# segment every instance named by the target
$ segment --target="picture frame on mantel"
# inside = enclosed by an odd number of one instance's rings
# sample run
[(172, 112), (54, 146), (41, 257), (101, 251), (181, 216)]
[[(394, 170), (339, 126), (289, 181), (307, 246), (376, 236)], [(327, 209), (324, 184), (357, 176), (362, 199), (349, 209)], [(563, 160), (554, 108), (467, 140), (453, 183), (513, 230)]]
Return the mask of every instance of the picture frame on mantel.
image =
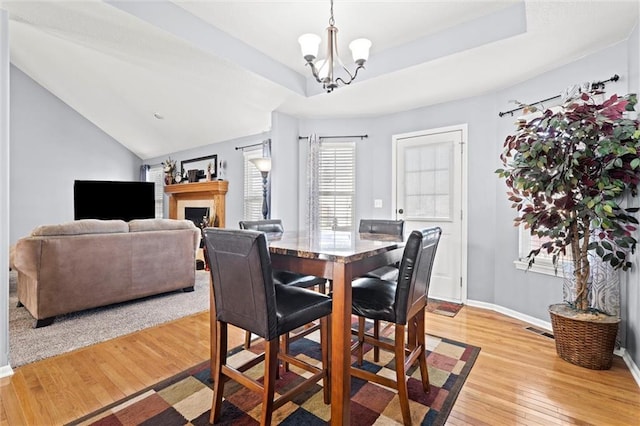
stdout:
[(197, 170), (195, 182), (207, 180), (207, 167), (210, 162), (212, 166), (211, 171), (211, 178), (212, 180), (216, 178), (218, 169), (217, 154), (212, 155), (200, 157), (181, 161), (181, 173), (183, 177), (187, 171), (191, 170)]

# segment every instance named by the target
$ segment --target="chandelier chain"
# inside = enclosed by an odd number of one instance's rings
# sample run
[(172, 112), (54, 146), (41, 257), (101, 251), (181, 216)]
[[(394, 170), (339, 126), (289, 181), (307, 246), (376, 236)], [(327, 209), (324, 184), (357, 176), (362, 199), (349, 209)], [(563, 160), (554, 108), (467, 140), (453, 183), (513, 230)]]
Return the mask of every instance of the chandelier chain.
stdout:
[(335, 24), (334, 14), (333, 7), (333, 0), (331, 0), (330, 3), (330, 15), (329, 24), (330, 26), (334, 26)]

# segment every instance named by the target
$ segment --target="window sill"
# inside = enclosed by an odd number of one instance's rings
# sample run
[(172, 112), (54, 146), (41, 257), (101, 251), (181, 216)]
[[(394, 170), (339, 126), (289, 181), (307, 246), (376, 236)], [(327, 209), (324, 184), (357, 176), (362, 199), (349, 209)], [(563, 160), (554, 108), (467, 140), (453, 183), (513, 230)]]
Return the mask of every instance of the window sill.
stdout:
[(551, 276), (562, 277), (562, 265), (559, 263), (556, 274), (556, 269), (551, 262), (547, 261), (541, 261), (539, 260), (535, 263), (529, 268), (528, 265), (528, 261), (519, 260), (515, 260), (514, 263), (516, 269), (525, 271), (530, 272), (538, 273)]

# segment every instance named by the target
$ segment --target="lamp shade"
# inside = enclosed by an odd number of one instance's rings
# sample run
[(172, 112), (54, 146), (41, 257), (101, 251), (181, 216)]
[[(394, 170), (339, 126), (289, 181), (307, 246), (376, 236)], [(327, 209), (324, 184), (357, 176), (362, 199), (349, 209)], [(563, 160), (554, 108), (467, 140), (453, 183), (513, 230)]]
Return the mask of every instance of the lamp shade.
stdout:
[(271, 169), (271, 158), (267, 157), (258, 157), (260, 158), (255, 158), (248, 160), (251, 161), (260, 172), (269, 172)]
[(365, 63), (368, 59), (369, 55), (369, 51), (372, 44), (370, 40), (364, 38), (360, 38), (352, 41), (349, 45), (349, 47), (352, 52), (353, 59), (356, 64), (361, 65)]
[(313, 61), (317, 57), (320, 43), (321, 39), (318, 35), (307, 33), (309, 34), (304, 34), (299, 37), (298, 41), (300, 45), (303, 56), (307, 61)]

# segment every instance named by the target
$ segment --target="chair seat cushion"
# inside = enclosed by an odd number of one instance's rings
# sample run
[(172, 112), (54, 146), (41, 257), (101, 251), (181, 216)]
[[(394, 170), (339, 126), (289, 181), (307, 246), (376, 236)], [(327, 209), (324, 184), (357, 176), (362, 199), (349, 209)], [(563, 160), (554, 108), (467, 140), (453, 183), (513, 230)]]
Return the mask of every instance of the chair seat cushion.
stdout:
[(397, 267), (389, 265), (390, 266), (384, 266), (376, 269), (365, 274), (364, 277), (378, 278), (379, 279), (389, 281), (397, 281), (398, 279), (399, 271)]
[(326, 281), (325, 279), (310, 275), (306, 275), (280, 270), (274, 270), (273, 275), (274, 283), (284, 285), (307, 288), (322, 284)]
[(353, 281), (352, 286), (352, 313), (356, 315), (371, 319), (395, 322), (396, 318), (394, 307), (394, 303), (397, 285), (396, 282), (367, 277), (363, 277)]
[(277, 334), (281, 335), (320, 318), (329, 315), (332, 309), (332, 301), (330, 297), (314, 291), (288, 285), (275, 285), (276, 296)]

